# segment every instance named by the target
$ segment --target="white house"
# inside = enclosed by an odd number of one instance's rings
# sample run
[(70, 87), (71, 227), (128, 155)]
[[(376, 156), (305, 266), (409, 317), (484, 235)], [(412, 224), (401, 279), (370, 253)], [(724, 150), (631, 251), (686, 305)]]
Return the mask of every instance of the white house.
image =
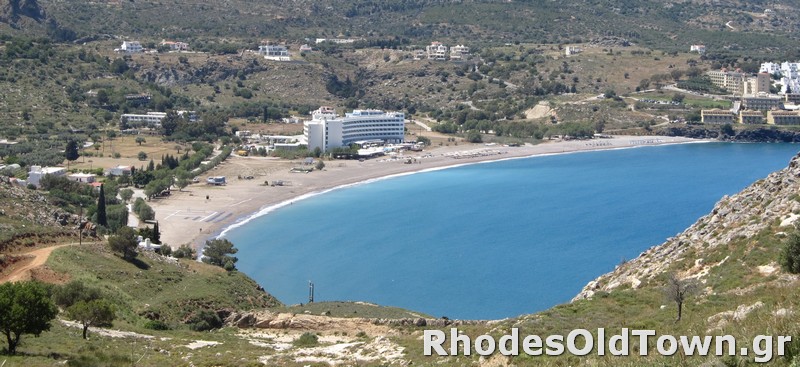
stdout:
[(67, 176), (70, 180), (82, 183), (92, 183), (96, 181), (96, 175), (94, 174), (80, 173), (75, 173)]
[(124, 41), (119, 49), (121, 52), (130, 53), (139, 53), (143, 52), (143, 48), (139, 42), (137, 41)]
[(268, 44), (266, 45), (259, 46), (258, 54), (264, 56), (264, 58), (268, 60), (279, 61), (290, 61), (291, 59), (288, 50), (285, 46), (279, 45), (270, 45)]
[(565, 55), (568, 56), (575, 55), (580, 53), (584, 51), (583, 50), (581, 47), (575, 46), (566, 46), (565, 49)]
[(41, 179), (46, 175), (59, 176), (66, 176), (66, 169), (62, 167), (51, 167), (31, 166), (28, 176), (27, 182), (39, 188)]
[(450, 57), (451, 60), (460, 60), (467, 57), (468, 56), (470, 52), (469, 47), (462, 45), (456, 45), (451, 48)]
[(433, 60), (445, 60), (447, 56), (448, 47), (439, 42), (433, 42), (428, 46), (426, 47), (426, 51), (428, 59)]
[(386, 112), (378, 110), (355, 110), (351, 113), (346, 113), (344, 117), (338, 117), (330, 107), (324, 107), (319, 110), (312, 112), (313, 120), (304, 122), (304, 137), (308, 145), (308, 149), (313, 150), (319, 147), (323, 152), (336, 147), (347, 146), (357, 141), (370, 140), (381, 140), (387, 143), (402, 143), (404, 139), (405, 118), (403, 112)]
[(706, 51), (706, 47), (707, 46), (698, 44), (699, 45), (691, 45), (690, 48), (690, 52), (696, 52), (700, 54), (704, 54)]
[(159, 44), (162, 46), (166, 46), (170, 48), (170, 51), (184, 51), (189, 49), (189, 47), (188, 43), (162, 40), (163, 41)]
[(107, 175), (112, 176), (116, 176), (131, 175), (132, 171), (132, 166), (126, 166), (118, 165), (117, 167), (113, 167), (108, 170)]

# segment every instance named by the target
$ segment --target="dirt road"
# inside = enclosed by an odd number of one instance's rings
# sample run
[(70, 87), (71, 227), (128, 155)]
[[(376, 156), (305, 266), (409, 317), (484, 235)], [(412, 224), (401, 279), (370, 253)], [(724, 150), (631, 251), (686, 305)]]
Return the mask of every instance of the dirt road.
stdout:
[(14, 270), (8, 274), (0, 277), (0, 283), (9, 282), (13, 282), (30, 279), (30, 270), (38, 267), (44, 265), (52, 252), (56, 249), (66, 246), (75, 245), (73, 244), (63, 244), (39, 249), (26, 253), (18, 255), (21, 256), (33, 257), (33, 259), (26, 264)]

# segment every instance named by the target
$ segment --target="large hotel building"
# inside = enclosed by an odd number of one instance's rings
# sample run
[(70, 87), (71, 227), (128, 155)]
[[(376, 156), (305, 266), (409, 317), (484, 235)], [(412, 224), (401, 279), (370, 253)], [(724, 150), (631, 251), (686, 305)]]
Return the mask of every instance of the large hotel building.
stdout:
[(344, 117), (337, 116), (334, 109), (330, 107), (322, 107), (312, 113), (312, 120), (304, 123), (304, 135), (310, 151), (319, 148), (323, 151), (338, 147), (346, 146), (358, 142), (380, 140), (386, 143), (402, 143), (404, 139), (404, 112), (386, 112), (378, 110), (355, 110), (350, 113), (346, 113)]

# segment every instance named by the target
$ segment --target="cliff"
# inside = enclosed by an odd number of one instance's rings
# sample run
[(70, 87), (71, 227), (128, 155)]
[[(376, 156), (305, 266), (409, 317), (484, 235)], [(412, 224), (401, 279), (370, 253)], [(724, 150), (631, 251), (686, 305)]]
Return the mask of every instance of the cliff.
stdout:
[[(648, 284), (655, 284), (657, 278), (673, 271), (681, 278), (695, 278), (704, 285), (706, 294), (712, 294), (721, 290), (714, 288), (720, 281), (708, 281), (712, 275), (719, 279), (733, 276), (721, 267), (727, 262), (746, 264), (747, 271), (763, 276), (762, 281), (768, 281), (767, 276), (781, 274), (774, 255), (785, 233), (794, 229), (795, 222), (800, 216), (800, 159), (800, 155), (794, 157), (786, 168), (756, 182), (738, 194), (722, 198), (708, 215), (702, 217), (685, 231), (662, 244), (648, 249), (635, 259), (620, 265), (614, 270), (588, 283), (572, 301), (589, 298), (599, 292), (608, 292), (618, 288), (638, 288)], [(749, 284), (742, 282), (733, 286), (741, 288)], [(761, 252), (770, 254), (761, 256)], [(792, 277), (784, 273), (783, 277)], [(781, 281), (780, 276), (774, 281)]]

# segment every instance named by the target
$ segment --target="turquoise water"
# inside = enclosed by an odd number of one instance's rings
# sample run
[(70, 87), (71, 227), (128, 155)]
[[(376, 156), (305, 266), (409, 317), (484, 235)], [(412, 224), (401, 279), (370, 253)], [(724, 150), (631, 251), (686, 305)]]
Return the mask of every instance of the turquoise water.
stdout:
[(258, 281), (264, 288), (286, 304), (307, 302), (309, 279), (314, 281), (316, 300), (357, 300), (412, 309), (439, 317), (485, 319), (509, 317), (539, 311), (570, 300), (589, 281), (614, 268), (623, 259), (629, 259), (679, 233), (709, 211), (723, 195), (736, 193), (751, 183), (785, 166), (798, 149), (797, 145), (710, 143), (651, 147), (528, 158), (473, 165), (399, 177), (329, 192), (282, 208), (225, 233), (239, 250), (237, 267)]

